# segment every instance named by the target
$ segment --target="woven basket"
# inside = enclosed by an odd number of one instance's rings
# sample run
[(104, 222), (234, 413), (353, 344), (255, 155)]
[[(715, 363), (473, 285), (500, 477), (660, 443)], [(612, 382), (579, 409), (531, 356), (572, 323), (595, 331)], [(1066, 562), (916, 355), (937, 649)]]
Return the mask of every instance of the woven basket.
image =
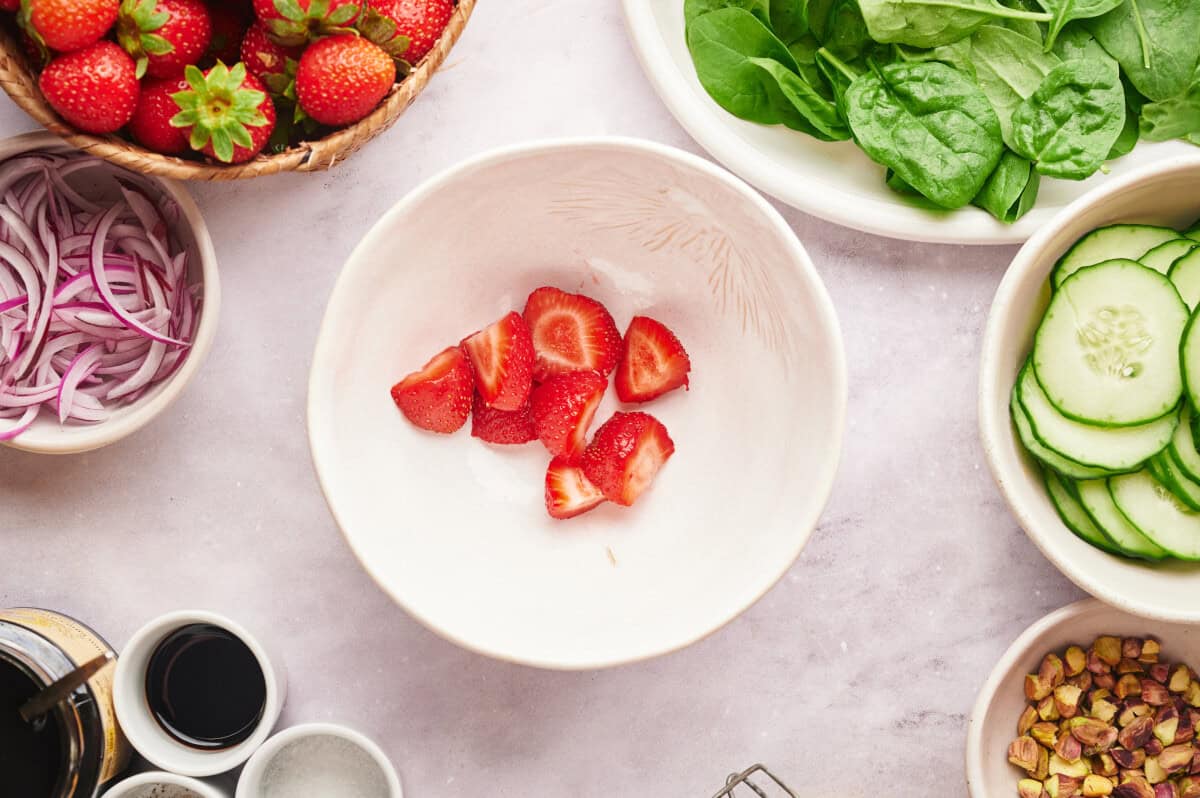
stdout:
[(80, 132), (64, 122), (48, 104), (41, 93), (25, 52), (14, 36), (6, 32), (0, 34), (0, 84), (15, 103), (46, 128), (81, 150), (135, 171), (180, 180), (216, 181), (245, 179), (291, 171), (318, 171), (331, 168), (391, 126), (423, 90), (460, 36), (474, 8), (475, 0), (458, 0), (457, 8), (441, 38), (430, 52), (369, 116), (349, 127), (336, 131), (317, 141), (305, 142), (278, 154), (262, 155), (244, 164), (223, 165), (168, 156), (152, 152), (116, 135), (99, 136)]

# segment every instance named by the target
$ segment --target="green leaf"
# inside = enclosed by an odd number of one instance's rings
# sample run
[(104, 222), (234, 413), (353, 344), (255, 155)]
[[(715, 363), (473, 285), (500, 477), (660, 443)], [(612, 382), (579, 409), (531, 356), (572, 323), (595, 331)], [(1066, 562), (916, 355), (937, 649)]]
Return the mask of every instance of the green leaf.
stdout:
[(1066, 24), (1075, 20), (1098, 17), (1111, 11), (1121, 4), (1124, 0), (1038, 0), (1039, 4), (1048, 12), (1052, 14), (1046, 39), (1045, 46), (1049, 49), (1053, 47), (1057, 38)]
[(779, 95), (774, 102), (781, 122), (787, 127), (807, 133), (818, 139), (832, 141), (850, 139), (849, 131), (832, 102), (821, 95), (801, 78), (778, 62), (762, 58), (749, 58), (749, 62), (766, 72), (775, 83)]
[(173, 44), (166, 39), (155, 34), (143, 34), (140, 39), (142, 48), (144, 52), (150, 55), (164, 55), (174, 52), (175, 48)]
[(1082, 58), (1092, 58), (1107, 59), (1111, 58), (1087, 28), (1081, 24), (1074, 24), (1066, 27), (1059, 35), (1053, 44), (1052, 51), (1063, 61), (1072, 60)]
[(767, 26), (771, 26), (770, 6), (768, 0), (685, 0), (684, 7), (685, 25), (690, 25), (696, 18), (710, 12), (725, 8), (738, 8), (748, 11)]
[(211, 130), (211, 142), (213, 151), (218, 160), (225, 163), (231, 163), (234, 153), (234, 144), (229, 130), (224, 127), (219, 127)]
[(359, 7), (355, 4), (345, 4), (337, 8), (330, 14), (326, 17), (329, 25), (336, 26), (345, 25), (355, 18), (360, 11)]
[(1035, 162), (1037, 170), (1044, 175), (1068, 179), (1081, 180), (1095, 173), (1100, 167), (1115, 143), (1123, 128), (1126, 112), (1124, 91), (1116, 64), (1100, 61), (1074, 60), (1062, 63), (1049, 73), (1035, 92), (1017, 108), (1013, 116), (1014, 150), (1020, 155)]
[(983, 91), (959, 71), (937, 62), (911, 64), (900, 62), (868, 72), (855, 79), (846, 94), (846, 111), (855, 140), (874, 161), (892, 168), (900, 178), (941, 207), (953, 209), (964, 206), (976, 196), (998, 162), (1003, 150), (999, 121)]
[(305, 11), (300, 6), (296, 0), (274, 0), (274, 6), (278, 14), (285, 19), (295, 21), (299, 21), (305, 18)]
[(986, 25), (979, 28), (971, 38), (970, 56), (977, 82), (991, 103), (998, 116), (1004, 142), (1012, 147), (1012, 116), (1017, 107), (1038, 89), (1046, 75), (1061, 62), (1056, 55), (1044, 52), (1042, 45), (1011, 30), (993, 25)]
[(857, 0), (833, 0), (829, 8), (825, 27), (826, 33), (822, 41), (825, 48), (839, 58), (846, 60), (855, 60), (874, 45), (869, 33)]
[(1107, 161), (1115, 160), (1122, 157), (1132, 151), (1140, 139), (1139, 122), (1139, 114), (1138, 110), (1131, 101), (1132, 88), (1125, 86), (1126, 109), (1125, 120), (1121, 131), (1106, 157)]
[(873, 39), (880, 43), (899, 43), (921, 48), (931, 48), (951, 43), (971, 34), (986, 22), (1005, 19), (1025, 19), (1035, 21), (1048, 21), (1051, 15), (1006, 7), (995, 0), (860, 0), (860, 6), (867, 27)]
[(1087, 20), (1085, 24), (1105, 50), (1118, 61), (1131, 82), (1141, 94), (1154, 101), (1166, 100), (1185, 90), (1200, 60), (1200, 3), (1195, 0), (1124, 0), (1117, 8), (1099, 17)]
[(789, 45), (810, 33), (808, 18), (808, 0), (769, 0), (769, 24), (778, 37)]
[(1161, 101), (1148, 103), (1143, 106), (1140, 128), (1141, 136), (1154, 142), (1186, 137), (1200, 131), (1200, 68), (1198, 68), (1190, 84), (1176, 96)]
[(975, 77), (975, 66), (971, 58), (972, 45), (970, 36), (949, 44), (930, 49), (911, 48), (903, 45), (893, 45), (896, 60), (913, 63), (934, 61), (944, 63), (971, 77)]
[(1011, 223), (1025, 215), (1035, 204), (1040, 184), (1040, 176), (1031, 163), (1007, 150), (981, 190), (972, 203), (987, 211), (1002, 222)]
[(188, 65), (185, 69), (185, 79), (193, 91), (198, 92), (204, 91), (206, 84), (205, 74), (197, 67), (193, 65)]

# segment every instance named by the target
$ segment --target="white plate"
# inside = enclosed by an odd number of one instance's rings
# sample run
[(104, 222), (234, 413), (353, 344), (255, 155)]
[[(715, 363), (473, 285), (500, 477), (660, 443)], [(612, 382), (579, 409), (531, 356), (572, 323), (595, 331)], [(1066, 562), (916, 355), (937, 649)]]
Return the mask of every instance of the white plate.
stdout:
[[(653, 86), (675, 117), (696, 141), (724, 165), (760, 189), (805, 212), (851, 228), (900, 239), (963, 244), (1011, 244), (1021, 243), (1058, 211), (1091, 188), (1101, 185), (1110, 177), (1099, 173), (1083, 183), (1043, 179), (1037, 207), (1014, 225), (1004, 225), (982, 210), (971, 207), (952, 212), (936, 212), (914, 207), (884, 185), (884, 171), (851, 142), (826, 143), (780, 126), (764, 126), (737, 119), (714, 103), (699, 84), (684, 36), (683, 0), (622, 0), (634, 48)], [(1163, 157), (1198, 150), (1184, 141), (1139, 145), (1133, 153), (1112, 163), (1112, 175), (1121, 175)]]
[[(808, 539), (829, 494), (840, 453), (847, 388), (843, 349), (833, 307), (809, 258), (781, 216), (750, 187), (703, 159), (663, 146), (623, 138), (530, 144), (479, 157), (427, 182), (386, 214), (352, 254), (334, 290), (317, 345), (310, 384), (309, 433), (316, 469), (333, 513), (360, 560), (385, 590), (424, 624), (465, 647), (497, 657), (545, 667), (592, 668), (642, 659), (682, 647), (721, 627), (763, 595), (786, 571)], [(553, 521), (546, 513), (543, 495), (547, 454), (540, 445), (489, 448), (463, 430), (451, 437), (427, 434), (406, 423), (389, 398), (389, 386), (446, 346), (524, 303), (527, 293), (544, 283), (585, 292), (607, 304), (622, 330), (636, 312), (656, 316), (678, 333), (694, 360), (691, 386), (643, 407), (666, 423), (678, 450), (634, 509), (607, 505), (571, 521)], [(616, 407), (610, 395), (598, 423)]]

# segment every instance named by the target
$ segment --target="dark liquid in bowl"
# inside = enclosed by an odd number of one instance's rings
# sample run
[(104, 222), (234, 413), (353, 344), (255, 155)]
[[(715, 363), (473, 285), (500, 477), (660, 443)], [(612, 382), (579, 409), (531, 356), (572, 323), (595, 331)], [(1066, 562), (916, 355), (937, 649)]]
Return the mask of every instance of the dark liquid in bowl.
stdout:
[(236, 746), (252, 735), (263, 715), (266, 699), (266, 682), (257, 658), (242, 640), (225, 630), (212, 625), (194, 624), (177, 630), (161, 642), (151, 656), (146, 677), (146, 693), (150, 708), (161, 727), (175, 739), (194, 748), (216, 750)]
[(11, 664), (0, 660), (0, 795), (27, 798), (51, 798), (56, 788), (63, 763), (60, 720), (52, 716), (42, 718), (30, 725), (19, 716), (18, 708), (39, 691), (39, 686), (23, 672)]

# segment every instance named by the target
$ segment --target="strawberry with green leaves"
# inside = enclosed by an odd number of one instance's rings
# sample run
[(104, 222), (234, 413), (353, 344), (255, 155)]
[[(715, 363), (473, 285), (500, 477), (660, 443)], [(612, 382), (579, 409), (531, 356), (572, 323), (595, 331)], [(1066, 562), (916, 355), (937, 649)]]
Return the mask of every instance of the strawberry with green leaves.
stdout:
[(361, 0), (252, 0), (256, 15), (277, 42), (286, 46), (302, 46), (320, 37), (351, 32), (351, 26), (359, 16)]
[(248, 0), (213, 0), (208, 5), (212, 26), (212, 34), (208, 51), (200, 65), (209, 65), (219, 60), (228, 64), (237, 62), (240, 57), (240, 50), (244, 35), (255, 18), (253, 11)]
[(212, 37), (212, 24), (208, 9), (201, 0), (122, 0), (117, 26), (118, 41), (137, 61), (139, 78), (145, 73), (154, 78), (167, 78), (180, 76), (188, 65), (196, 64), (206, 53)]
[(117, 18), (120, 0), (22, 0), (17, 23), (37, 44), (59, 52), (70, 52), (80, 50), (95, 43), (105, 36), (112, 27)]
[(248, 28), (242, 41), (240, 51), (240, 59), (246, 66), (249, 73), (264, 82), (273, 93), (283, 93), (283, 87), (273, 87), (271, 83), (281, 78), (289, 81), (294, 79), (295, 69), (303, 49), (299, 47), (285, 47), (272, 39), (268, 31), (261, 22), (256, 22)]
[(305, 50), (300, 60), (295, 83), (296, 96), (303, 111), (319, 123), (332, 126), (342, 126), (358, 122), (378, 106), (394, 85), (397, 74), (394, 60), (378, 46), (357, 35), (345, 34), (317, 40)]
[(189, 65), (184, 73), (189, 89), (172, 95), (180, 110), (169, 123), (188, 132), (190, 146), (224, 163), (241, 163), (251, 159), (264, 148), (277, 122), (275, 108), (262, 83), (247, 72), (244, 64), (238, 63), (232, 69), (220, 62), (206, 72)]
[(48, 103), (70, 124), (83, 131), (100, 134), (115, 132), (130, 120), (138, 103), (140, 88), (133, 61), (128, 54), (113, 42), (99, 41), (87, 48), (58, 56), (44, 69), (39, 78), (39, 86)]
[[(390, 21), (395, 35), (407, 41), (409, 45), (394, 55), (411, 64), (416, 64), (430, 52), (439, 40), (454, 12), (454, 0), (368, 0), (368, 6), (378, 16)], [(364, 31), (364, 35), (372, 36)]]
[(190, 89), (187, 81), (182, 78), (167, 78), (169, 79), (144, 81), (137, 107), (128, 124), (128, 130), (134, 140), (146, 148), (159, 153), (175, 155), (189, 151), (189, 137), (185, 130), (172, 125), (171, 121), (180, 109), (172, 95)]

